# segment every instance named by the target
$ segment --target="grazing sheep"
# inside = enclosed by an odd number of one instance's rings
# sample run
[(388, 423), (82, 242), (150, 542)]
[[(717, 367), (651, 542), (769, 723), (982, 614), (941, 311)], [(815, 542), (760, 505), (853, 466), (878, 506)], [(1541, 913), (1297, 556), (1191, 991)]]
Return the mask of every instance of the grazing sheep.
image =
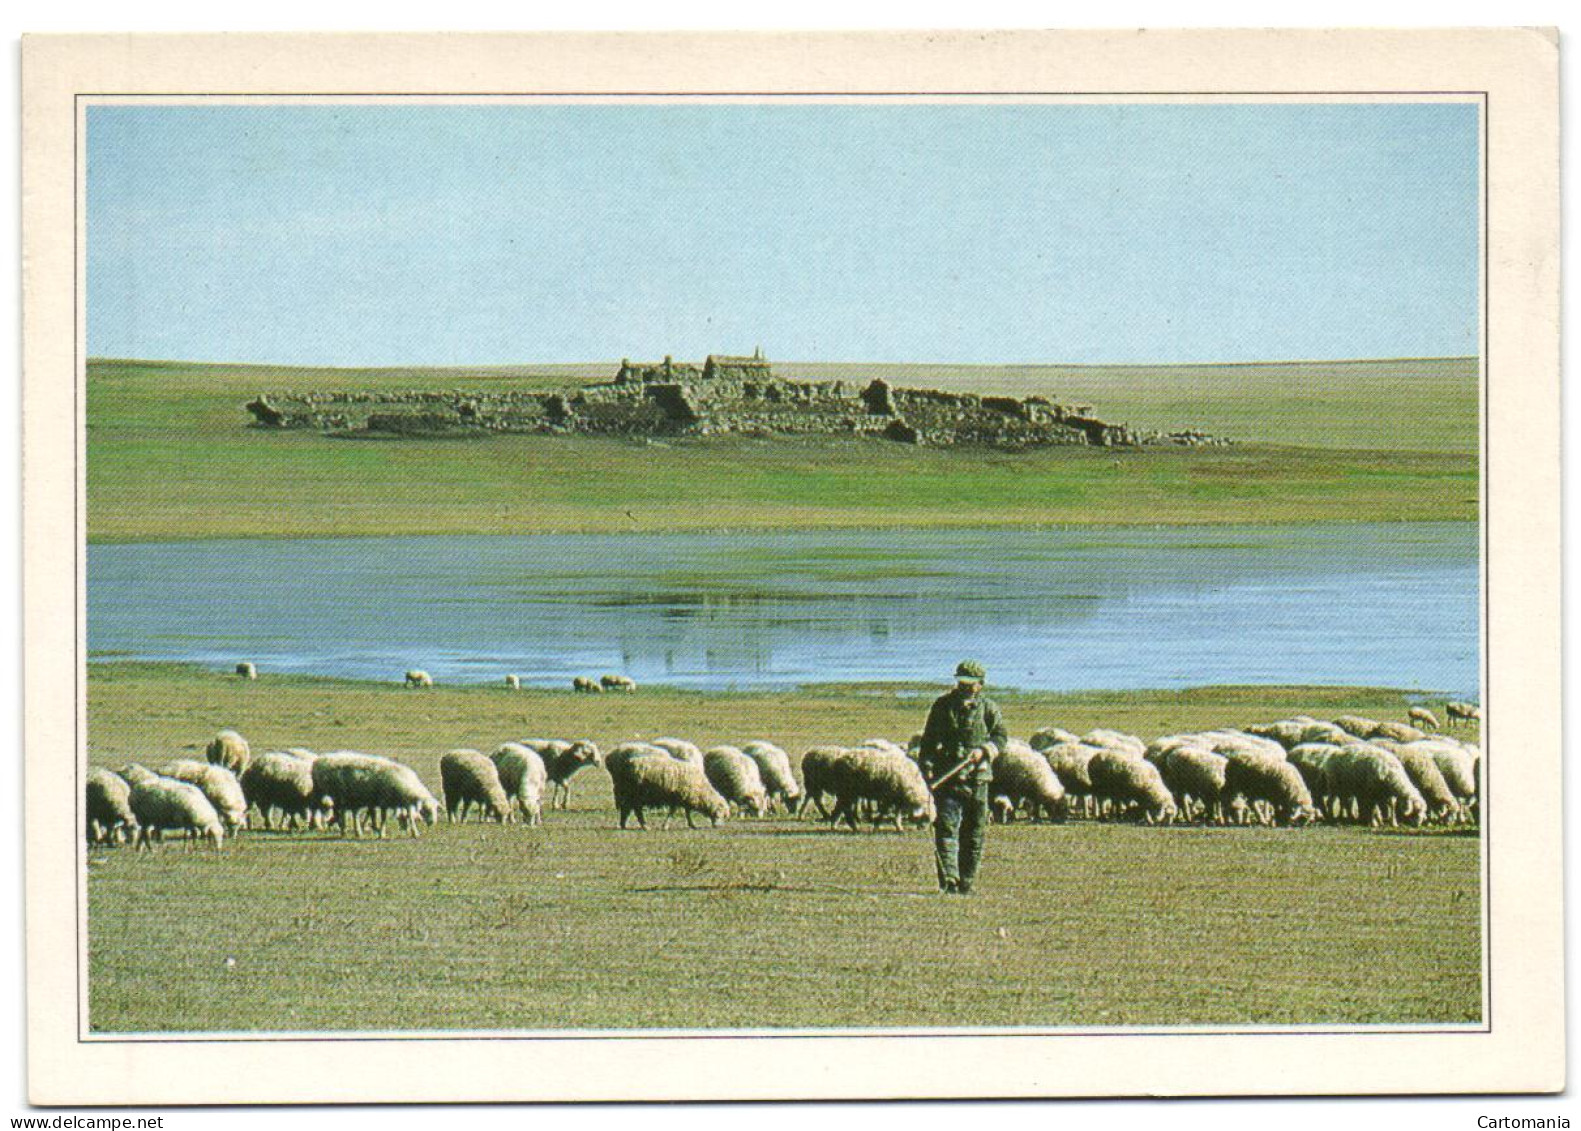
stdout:
[(1361, 716), (1343, 715), (1334, 719), (1333, 724), (1342, 730), (1358, 738), (1366, 739), (1378, 725), (1378, 721)]
[(861, 744), (862, 748), (879, 750), (894, 754), (910, 756), (907, 749), (889, 739), (881, 738), (867, 738)]
[(381, 839), (385, 836), (387, 815), (394, 812), (399, 825), (406, 827), (411, 836), (419, 836), (419, 823), (436, 824), (441, 810), (438, 802), (409, 767), (387, 758), (348, 751), (320, 755), (311, 765), (315, 795), (328, 800), (334, 806), (336, 823), (344, 836), (348, 820), (357, 836), (362, 834), (362, 817), (370, 816)]
[(1089, 746), (1119, 751), (1138, 759), (1143, 758), (1147, 747), (1146, 743), (1138, 737), (1113, 730), (1100, 728), (1096, 729), (1081, 737), (1080, 742)]
[(931, 821), (935, 814), (933, 799), (918, 765), (903, 753), (867, 747), (859, 747), (845, 751), (843, 756), (833, 760), (826, 787), (835, 796), (835, 806), (828, 816), (832, 826), (844, 818), (853, 830), (857, 829), (856, 807), (861, 802), (872, 802), (878, 812), (893, 815), (896, 831), (903, 831), (903, 820)]
[(471, 807), (475, 805), (481, 819), (486, 814), (502, 824), (511, 818), (512, 808), (494, 762), (476, 750), (456, 749), (445, 753), (440, 760), (442, 794), (448, 819), (452, 822), (464, 822)]
[(1174, 799), (1164, 784), (1157, 767), (1139, 756), (1134, 757), (1124, 750), (1105, 748), (1097, 751), (1088, 762), (1087, 769), (1093, 794), (1102, 808), (1106, 804), (1111, 807), (1108, 815), (1117, 818), (1123, 817), (1134, 807), (1147, 823), (1166, 823), (1178, 814)]
[(85, 785), (86, 828), (88, 842), (104, 844), (115, 843), (124, 837), (135, 840), (139, 830), (139, 825), (130, 805), (130, 785), (119, 775), (103, 768), (90, 768), (87, 774)]
[(756, 762), (737, 747), (725, 745), (709, 749), (704, 755), (704, 772), (709, 781), (727, 802), (741, 811), (748, 811), (759, 818), (767, 814), (768, 808), (768, 795)]
[(833, 793), (834, 766), (849, 753), (844, 747), (829, 745), (812, 747), (804, 754), (801, 765), (804, 790), (798, 812), (804, 815), (809, 804), (815, 805), (821, 817), (829, 817), (829, 811), (824, 804), (824, 795)]
[(1373, 825), (1421, 824), (1427, 813), (1426, 803), (1398, 758), (1388, 751), (1374, 745), (1363, 743), (1337, 747), (1328, 761), (1329, 784), (1341, 813)]
[(250, 747), (246, 739), (236, 731), (231, 729), (223, 729), (206, 746), (206, 760), (210, 763), (224, 766), (239, 778), (244, 774), (250, 759)]
[(274, 811), (280, 811), (283, 825), (298, 824), (304, 827), (320, 823), (327, 814), (314, 793), (312, 763), (317, 758), (308, 751), (267, 752), (252, 760), (241, 780), (242, 789), (249, 803), (258, 810), (265, 829), (272, 829)]
[(430, 675), (425, 671), (418, 669), (413, 669), (405, 672), (405, 686), (410, 689), (421, 688), (431, 688), (435, 685)]
[(237, 776), (224, 766), (192, 760), (180, 760), (165, 767), (164, 775), (196, 786), (202, 791), (224, 823), (227, 834), (233, 836), (247, 825), (248, 802), (242, 785)]
[(1478, 796), (1477, 782), (1480, 751), (1475, 745), (1463, 744), (1447, 738), (1426, 740), (1412, 745), (1427, 751), (1433, 759), (1451, 792), (1463, 806), (1469, 806)]
[(224, 834), (221, 819), (201, 790), (194, 785), (156, 774), (139, 765), (133, 764), (123, 769), (120, 774), (129, 786), (128, 802), (138, 825), (137, 847), (151, 851), (153, 843), (161, 841), (166, 830), (184, 832), (189, 841), (194, 838), (211, 840), (216, 849), (223, 844)]
[(1299, 769), (1283, 757), (1275, 759), (1251, 751), (1237, 749), (1226, 755), (1227, 759), (1222, 797), (1231, 801), (1239, 797), (1244, 799), (1247, 812), (1258, 812), (1261, 804), (1268, 806), (1271, 823), (1292, 825), (1308, 823), (1317, 817), (1311, 794)]
[(1176, 799), (1181, 815), (1188, 818), (1199, 812), (1203, 820), (1222, 824), (1227, 818), (1225, 807), (1225, 787), (1228, 758), (1205, 747), (1187, 742), (1181, 742), (1162, 747), (1154, 758), (1151, 746), (1149, 759), (1157, 766), (1164, 785)]
[(506, 689), (516, 691), (521, 689), (521, 682), (519, 676), (515, 674), (507, 674), (504, 678), (504, 684)]
[(684, 740), (670, 737), (660, 737), (652, 740), (651, 745), (659, 747), (667, 751), (673, 759), (694, 764), (701, 769), (703, 765), (703, 755), (701, 750), (694, 744)]
[(234, 671), (237, 676), (246, 680), (256, 680), (257, 676), (257, 670), (255, 665), (251, 662), (240, 662), (235, 665)]
[(588, 766), (604, 766), (604, 757), (596, 743), (586, 739), (574, 741), (529, 738), (519, 740), (521, 744), (537, 752), (543, 760), (551, 788), (551, 808), (567, 809), (569, 804), (570, 781), (577, 772)]
[(1331, 820), (1338, 820), (1342, 815), (1331, 768), (1332, 759), (1343, 747), (1354, 743), (1310, 742), (1297, 745), (1288, 752), (1288, 759), (1301, 775), (1321, 815)]
[(575, 676), (572, 682), (573, 692), (595, 694), (602, 693), (604, 689), (598, 681), (586, 676)]
[(1458, 721), (1468, 723), (1482, 720), (1482, 712), (1480, 706), (1472, 703), (1461, 701), (1452, 701), (1445, 704), (1446, 721), (1451, 725)]
[(619, 674), (606, 674), (601, 676), (599, 682), (604, 691), (618, 691), (633, 693), (636, 689), (636, 684), (634, 680), (627, 676)]
[[(1026, 805), (1034, 822), (1044, 816), (1058, 822), (1066, 817), (1066, 799), (1064, 787), (1044, 756), (1028, 744), (1011, 738), (992, 763), (993, 773), (991, 791), (1003, 817), (1011, 820), (1022, 805)], [(1009, 802), (1007, 810), (1002, 803)]]
[(1067, 798), (1067, 811), (1079, 806), (1084, 816), (1093, 816), (1096, 801), (1089, 772), (1090, 761), (1102, 749), (1074, 741), (1058, 743), (1044, 747), (1041, 752), (1060, 781)]
[(629, 817), (635, 814), (639, 827), (646, 829), (644, 809), (654, 807), (685, 810), (688, 827), (695, 828), (694, 815), (701, 814), (708, 817), (716, 827), (728, 817), (729, 805), (709, 782), (702, 766), (666, 755), (657, 756), (634, 748), (645, 744), (624, 744), (612, 752), (607, 762), (611, 775), (621, 828), (626, 828)]
[(1426, 819), (1430, 821), (1453, 822), (1462, 819), (1463, 810), (1459, 799), (1449, 786), (1434, 754), (1434, 744), (1427, 742), (1395, 742), (1388, 740), (1377, 740), (1376, 745), (1394, 754), (1400, 761), (1412, 783), (1420, 792), (1427, 807)]
[(1028, 741), (1029, 746), (1040, 751), (1044, 750), (1051, 746), (1068, 744), (1073, 745), (1081, 743), (1081, 739), (1071, 732), (1058, 727), (1051, 726), (1038, 729), (1033, 732)]
[(1258, 736), (1239, 730), (1226, 729), (1200, 732), (1193, 736), (1204, 747), (1227, 757), (1236, 752), (1262, 757), (1282, 762), (1286, 757), (1286, 748), (1274, 739)]
[(1408, 722), (1423, 730), (1438, 730), (1440, 726), (1439, 721), (1434, 713), (1426, 707), (1416, 706), (1408, 709)]
[(542, 798), (548, 777), (545, 761), (536, 750), (520, 743), (506, 742), (499, 747), (489, 756), (497, 770), (500, 783), (508, 800), (517, 807), (528, 824), (535, 826), (541, 824)]
[(1428, 737), (1425, 732), (1408, 725), (1391, 721), (1382, 721), (1373, 728), (1372, 732), (1364, 737), (1369, 741), (1381, 739), (1402, 743), (1419, 741)]
[(803, 794), (793, 772), (788, 754), (780, 747), (765, 741), (749, 741), (741, 747), (742, 751), (756, 763), (770, 803), (779, 801), (788, 812), (794, 813)]

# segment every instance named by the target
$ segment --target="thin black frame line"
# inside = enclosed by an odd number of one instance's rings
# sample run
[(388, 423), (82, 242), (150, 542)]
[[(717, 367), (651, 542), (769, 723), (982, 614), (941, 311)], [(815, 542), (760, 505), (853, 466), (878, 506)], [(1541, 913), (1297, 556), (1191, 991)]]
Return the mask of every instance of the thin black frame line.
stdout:
[[(420, 99), (455, 97), (646, 97), (711, 99), (741, 97), (813, 98), (827, 96), (960, 96), (967, 95), (1108, 97), (1194, 95), (1281, 95), (1293, 98), (1314, 95), (1480, 95), (1482, 113), (1483, 313), (1481, 360), (1483, 369), (1482, 442), (1479, 448), (1479, 488), (1486, 482), (1491, 464), (1487, 388), (1490, 369), (1489, 181), (1490, 91), (1386, 91), (920, 91), (891, 92), (531, 92), (411, 92), (177, 93), (73, 92), (73, 346), (74, 368), (86, 363), (78, 354), (80, 305), (78, 209), (82, 206), (78, 147), (82, 99), (225, 98), (398, 97)], [(721, 1034), (705, 1032), (672, 1035), (637, 1032), (595, 1036), (576, 1033), (527, 1036), (456, 1034), (422, 1034), (370, 1037), (337, 1035), (273, 1036), (258, 1034), (197, 1038), (173, 1036), (97, 1037), (85, 1033), (81, 1021), (84, 1002), (78, 1001), (77, 1044), (200, 1044), (250, 1042), (293, 1043), (330, 1041), (355, 1043), (424, 1040), (469, 1041), (575, 1040), (950, 1039), (962, 1037), (1007, 1037), (1296, 1036), (1487, 1035), (1493, 1032), (1491, 832), (1485, 820), (1479, 834), (1485, 863), (1482, 888), (1484, 935), (1482, 963), (1487, 990), (1482, 1028), (1332, 1029), (1265, 1032), (1246, 1030), (1129, 1033), (1110, 1030), (1075, 1032), (820, 1033), (816, 1032)], [(1479, 516), (1483, 547), (1482, 573), (1483, 621), (1482, 663), (1484, 671), (1482, 698), (1486, 699), (1492, 668), (1490, 660), (1491, 598), (1487, 583), (1490, 570), (1488, 532), (1491, 498), (1485, 497), (1486, 515)], [(76, 789), (80, 798), (84, 749), (80, 728), (82, 656), (78, 646), (84, 600), (74, 607), (74, 732)], [(82, 540), (77, 540), (79, 498), (76, 484), (81, 465), (78, 430), (80, 391), (73, 372), (73, 567), (80, 595)], [(80, 866), (76, 894), (77, 991), (82, 988), (81, 906), (83, 879)], [(1484, 735), (1484, 791), (1490, 777)], [(79, 865), (85, 851), (78, 836)]]

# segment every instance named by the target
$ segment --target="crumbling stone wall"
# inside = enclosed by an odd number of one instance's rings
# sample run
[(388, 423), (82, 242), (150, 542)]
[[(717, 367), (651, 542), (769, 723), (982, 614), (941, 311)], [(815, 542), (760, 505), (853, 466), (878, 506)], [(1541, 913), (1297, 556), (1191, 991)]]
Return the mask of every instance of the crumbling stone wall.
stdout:
[(863, 385), (842, 381), (793, 381), (774, 378), (766, 362), (756, 358), (709, 359), (712, 376), (669, 358), (654, 366), (623, 362), (614, 380), (551, 393), (444, 391), (400, 392), (285, 392), (264, 394), (247, 405), (258, 427), (313, 429), (335, 435), (399, 437), (512, 433), (569, 433), (616, 436), (745, 435), (860, 435), (913, 444), (1018, 447), (1070, 444), (1113, 447), (1160, 443), (1198, 445), (1224, 442), (1197, 432), (1144, 433), (1091, 416), (1091, 406), (1057, 403), (1042, 397), (1016, 398), (894, 386), (879, 377)]

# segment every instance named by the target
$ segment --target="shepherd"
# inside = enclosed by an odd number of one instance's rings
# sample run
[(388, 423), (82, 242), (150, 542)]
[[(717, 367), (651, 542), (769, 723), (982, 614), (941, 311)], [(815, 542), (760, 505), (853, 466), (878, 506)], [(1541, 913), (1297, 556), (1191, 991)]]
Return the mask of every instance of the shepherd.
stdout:
[(919, 754), (920, 767), (934, 797), (936, 812), (934, 827), (935, 851), (939, 891), (952, 894), (971, 894), (976, 880), (989, 823), (989, 798), (992, 779), (992, 760), (1007, 742), (1008, 735), (999, 706), (982, 694), (986, 676), (982, 664), (968, 659), (956, 666), (954, 687), (933, 702), (924, 728)]

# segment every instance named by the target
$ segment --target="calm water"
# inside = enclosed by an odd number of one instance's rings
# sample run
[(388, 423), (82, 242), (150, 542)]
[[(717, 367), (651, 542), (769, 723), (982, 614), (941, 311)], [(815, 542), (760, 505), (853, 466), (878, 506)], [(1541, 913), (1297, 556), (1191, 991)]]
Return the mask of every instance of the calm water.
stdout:
[(417, 665), (442, 682), (497, 682), (509, 671), (534, 684), (562, 686), (574, 675), (622, 671), (643, 682), (712, 688), (786, 686), (823, 681), (941, 681), (961, 656), (979, 657), (996, 684), (1041, 689), (1178, 687), (1214, 683), (1346, 683), (1476, 694), (1478, 679), (1478, 551), (1474, 524), (787, 533), (743, 535), (590, 535), (179, 542), (88, 547), (89, 647), (98, 657), (188, 661), (226, 667), (246, 658), (269, 670), (391, 680)]

